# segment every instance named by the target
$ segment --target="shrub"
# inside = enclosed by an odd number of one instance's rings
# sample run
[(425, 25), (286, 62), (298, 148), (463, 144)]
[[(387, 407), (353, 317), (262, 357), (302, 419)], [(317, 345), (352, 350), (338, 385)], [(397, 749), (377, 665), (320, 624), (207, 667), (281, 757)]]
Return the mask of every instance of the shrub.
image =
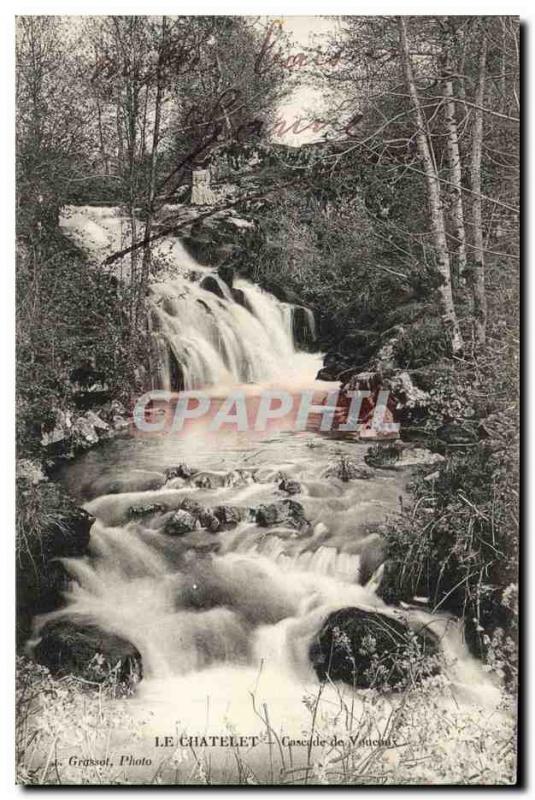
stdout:
[(413, 487), (417, 502), (412, 513), (399, 518), (397, 523), (385, 528), (386, 565), (381, 594), (388, 603), (409, 600), (415, 595), (428, 597), (432, 608), (451, 611), (465, 620), (468, 639), (475, 652), (484, 655), (495, 630), (513, 631), (516, 625), (514, 609), (503, 603), (502, 596), (505, 589), (516, 582), (518, 566), (518, 537), (512, 534), (511, 504), (505, 497), (510, 473), (503, 461), (503, 453), (496, 454), (487, 443), (479, 443), (465, 452), (450, 455), (438, 472), (438, 477), (430, 482), (417, 478)]

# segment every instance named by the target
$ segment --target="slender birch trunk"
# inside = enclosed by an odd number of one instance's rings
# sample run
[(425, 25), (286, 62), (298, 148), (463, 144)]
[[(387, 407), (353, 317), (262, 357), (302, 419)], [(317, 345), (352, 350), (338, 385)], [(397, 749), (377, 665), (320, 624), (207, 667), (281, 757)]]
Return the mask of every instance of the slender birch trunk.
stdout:
[(401, 53), (405, 76), (417, 124), (416, 141), (425, 174), (429, 207), (431, 219), (434, 245), (437, 259), (437, 265), (443, 280), (439, 288), (441, 317), (450, 340), (453, 353), (457, 354), (463, 350), (463, 342), (453, 301), (450, 264), (439, 179), (435, 166), (434, 156), (431, 143), (426, 134), (426, 123), (416, 87), (407, 38), (406, 23), (403, 16), (398, 17)]
[(453, 80), (448, 62), (446, 61), (444, 72), (443, 88), (444, 104), (444, 111), (447, 133), (447, 149), (450, 172), (450, 183), (449, 190), (451, 198), (451, 211), (455, 240), (455, 272), (457, 279), (457, 285), (464, 285), (467, 266), (466, 243), (466, 236), (462, 195), (462, 176), (461, 161), (453, 86)]
[(486, 334), (487, 306), (485, 288), (484, 242), (482, 222), (481, 177), (482, 144), (483, 136), (483, 111), (485, 88), (487, 45), (486, 35), (483, 31), (481, 40), (478, 69), (478, 77), (475, 100), (475, 108), (470, 165), (470, 178), (472, 197), (471, 203), (474, 251), (473, 284), (474, 314), (474, 337), (477, 345), (485, 344)]
[[(160, 138), (161, 112), (163, 89), (163, 75), (162, 64), (166, 41), (166, 18), (162, 17), (161, 42), (158, 58), (156, 82), (155, 113), (151, 153), (150, 159), (149, 182), (147, 196), (147, 215), (144, 233), (144, 240), (148, 241), (151, 237), (155, 211), (154, 207), (156, 196), (156, 174), (158, 147)], [(139, 300), (141, 302), (149, 276), (151, 263), (151, 244), (145, 244), (143, 252), (141, 288)]]

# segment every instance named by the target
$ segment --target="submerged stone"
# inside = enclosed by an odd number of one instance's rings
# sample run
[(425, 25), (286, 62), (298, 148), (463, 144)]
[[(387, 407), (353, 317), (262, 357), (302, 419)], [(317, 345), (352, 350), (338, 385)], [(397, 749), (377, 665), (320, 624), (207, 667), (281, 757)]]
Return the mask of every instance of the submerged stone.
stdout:
[(292, 495), (301, 493), (302, 490), (301, 485), (298, 481), (291, 479), (285, 479), (280, 482), (278, 486), (279, 490), (286, 492), (288, 494)]
[(153, 514), (165, 512), (167, 510), (165, 506), (161, 504), (157, 503), (151, 503), (153, 504), (135, 505), (131, 506), (128, 511), (128, 515), (131, 517), (136, 517), (152, 515)]

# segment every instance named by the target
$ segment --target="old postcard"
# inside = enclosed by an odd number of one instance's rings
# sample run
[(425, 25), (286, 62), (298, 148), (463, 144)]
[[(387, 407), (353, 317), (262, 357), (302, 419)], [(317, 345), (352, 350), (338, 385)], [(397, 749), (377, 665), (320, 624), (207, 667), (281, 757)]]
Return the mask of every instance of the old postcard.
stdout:
[(511, 786), (517, 782), (518, 482), (520, 24), (514, 16), (26, 16), (16, 20), (17, 232), (17, 781), (27, 785)]

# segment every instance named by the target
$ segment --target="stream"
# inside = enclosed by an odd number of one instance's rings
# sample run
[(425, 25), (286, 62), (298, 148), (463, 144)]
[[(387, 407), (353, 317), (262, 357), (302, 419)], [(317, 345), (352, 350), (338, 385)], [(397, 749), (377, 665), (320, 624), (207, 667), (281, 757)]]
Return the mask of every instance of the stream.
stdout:
[[(300, 742), (311, 729), (311, 698), (318, 699), (316, 727), (338, 709), (352, 707), (352, 716), (367, 693), (339, 684), (320, 686), (309, 657), (310, 643), (331, 611), (350, 606), (406, 619), (409, 625), (428, 625), (440, 640), (455, 689), (441, 703), (481, 703), (492, 709), (498, 694), (478, 663), (468, 654), (458, 622), (415, 606), (400, 610), (385, 605), (377, 594), (381, 567), (362, 580), (362, 559), (370, 544), (369, 529), (398, 512), (407, 500), (408, 471), (375, 470), (369, 479), (341, 480), (334, 468), (344, 458), (363, 465), (369, 443), (312, 432), (273, 431), (262, 435), (231, 431), (211, 432), (197, 427), (187, 435), (125, 435), (88, 452), (64, 468), (60, 478), (68, 490), (94, 517), (88, 556), (63, 562), (72, 579), (63, 609), (50, 615), (95, 625), (132, 643), (142, 656), (143, 676), (133, 696), (112, 701), (137, 721), (141, 737), (118, 750), (141, 758), (150, 754), (152, 763), (133, 766), (135, 782), (153, 774), (160, 755), (157, 743), (168, 735), (175, 746), (182, 736), (258, 736), (265, 745), (245, 748), (257, 776), (273, 770), (271, 748), (285, 736)], [(176, 240), (159, 243), (176, 269), (152, 287), (150, 304), (159, 359), (158, 385), (174, 391), (173, 376), (180, 375), (185, 389), (208, 386), (217, 396), (243, 385), (253, 398), (265, 387), (308, 388), (326, 392), (330, 385), (315, 381), (322, 355), (300, 351), (293, 336), (293, 309), (247, 281), (236, 280), (233, 293), (211, 269), (196, 263)], [(63, 228), (91, 254), (106, 252), (121, 240), (121, 221), (108, 209), (70, 210)], [(165, 532), (165, 523), (187, 498), (209, 509), (224, 506), (244, 509), (244, 518), (234, 525), (212, 532), (202, 527), (174, 537)], [(260, 525), (246, 517), (245, 510), (287, 499), (282, 480), (297, 481), (300, 491), (290, 498), (301, 503), (309, 525), (304, 532), (284, 524)], [(223, 783), (233, 768), (235, 751), (215, 744), (207, 747), (197, 739)], [(295, 764), (310, 758), (309, 747), (294, 745)], [(200, 286), (208, 274), (219, 284), (221, 296)], [(166, 470), (186, 464), (189, 472), (174, 477)], [(152, 507), (155, 512), (133, 516), (130, 509)]]

